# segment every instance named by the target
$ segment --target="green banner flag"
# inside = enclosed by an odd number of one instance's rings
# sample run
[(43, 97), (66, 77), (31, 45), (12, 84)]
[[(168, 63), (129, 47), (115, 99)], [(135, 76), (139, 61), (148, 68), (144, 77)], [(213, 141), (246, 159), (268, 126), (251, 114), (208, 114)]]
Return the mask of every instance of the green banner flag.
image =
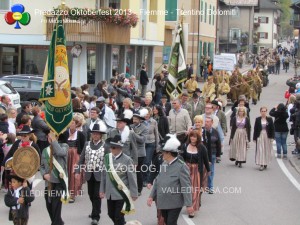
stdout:
[(182, 93), (183, 85), (187, 78), (186, 68), (186, 64), (184, 54), (184, 47), (182, 26), (180, 23), (175, 38), (175, 43), (173, 44), (172, 49), (169, 66), (168, 72), (169, 70), (169, 72), (166, 90), (171, 99), (178, 98)]
[(68, 63), (67, 55), (66, 42), (63, 24), (62, 16), (59, 16), (56, 24), (53, 31), (46, 64), (43, 79), (42, 88), (40, 93), (40, 97), (39, 101), (43, 102), (45, 106), (45, 120), (53, 132), (54, 132), (58, 135), (65, 131), (68, 126), (72, 120), (73, 114), (72, 110), (71, 97), (70, 83)]

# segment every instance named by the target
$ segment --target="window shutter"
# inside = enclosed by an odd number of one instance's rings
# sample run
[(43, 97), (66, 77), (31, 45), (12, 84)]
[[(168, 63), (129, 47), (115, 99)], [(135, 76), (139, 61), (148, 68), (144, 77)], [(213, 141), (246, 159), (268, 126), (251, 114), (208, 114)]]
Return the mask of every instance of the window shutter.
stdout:
[(266, 17), (266, 23), (268, 23), (268, 19), (270, 18)]
[(261, 17), (258, 17), (258, 23), (261, 23)]
[(265, 39), (268, 39), (268, 33), (266, 31), (265, 35)]
[(177, 10), (176, 12), (177, 6), (177, 0), (166, 0), (166, 5), (165, 9), (166, 9), (168, 13), (165, 17), (165, 20), (168, 21), (177, 21)]
[[(203, 0), (201, 0), (201, 12), (203, 12)], [(203, 13), (201, 13), (201, 17), (199, 18), (201, 18), (201, 22), (203, 22)]]

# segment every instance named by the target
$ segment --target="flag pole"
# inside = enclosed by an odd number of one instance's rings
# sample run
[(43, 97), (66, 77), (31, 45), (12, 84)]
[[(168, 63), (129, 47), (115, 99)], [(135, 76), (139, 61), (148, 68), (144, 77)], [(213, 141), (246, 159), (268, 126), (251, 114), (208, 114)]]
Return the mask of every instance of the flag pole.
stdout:
[[(49, 172), (51, 178), (51, 174), (53, 169), (53, 148), (51, 144), (50, 145), (50, 152), (49, 167)], [(50, 182), (48, 182), (48, 197), (49, 199), (49, 195), (51, 194), (52, 187), (52, 183)], [(61, 9), (65, 9), (65, 4), (64, 0), (61, 0), (61, 4), (59, 8)], [(51, 130), (54, 134), (57, 139), (58, 137), (52, 129)], [(53, 141), (52, 139), (51, 141)]]

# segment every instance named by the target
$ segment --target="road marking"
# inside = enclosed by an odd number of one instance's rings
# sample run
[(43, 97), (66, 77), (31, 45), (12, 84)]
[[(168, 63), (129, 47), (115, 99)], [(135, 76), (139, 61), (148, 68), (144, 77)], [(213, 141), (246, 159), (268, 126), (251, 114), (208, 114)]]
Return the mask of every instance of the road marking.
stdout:
[(182, 216), (185, 221), (188, 225), (195, 225), (195, 224), (190, 218), (189, 219), (187, 215), (182, 214)]
[[(283, 172), (294, 186), (298, 189), (299, 192), (300, 190), (300, 184), (298, 182), (289, 171), (286, 167), (285, 164), (284, 164), (282, 159), (277, 158), (277, 153), (275, 153), (275, 156), (280, 167)], [(276, 151), (277, 151), (276, 147), (277, 146), (273, 145), (273, 150)]]
[(33, 182), (32, 188), (33, 187), (34, 188), (43, 180), (41, 179), (35, 179)]

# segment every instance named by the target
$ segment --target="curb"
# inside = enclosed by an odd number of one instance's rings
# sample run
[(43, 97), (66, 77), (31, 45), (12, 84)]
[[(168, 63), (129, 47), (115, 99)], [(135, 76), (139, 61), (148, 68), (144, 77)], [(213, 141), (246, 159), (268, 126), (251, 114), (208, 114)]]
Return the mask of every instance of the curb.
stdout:
[[(289, 159), (289, 161), (292, 167), (294, 167), (294, 168), (300, 175), (300, 170), (299, 165), (298, 167), (294, 161), (294, 156), (293, 159)], [(297, 158), (297, 160), (298, 160), (298, 159)]]

